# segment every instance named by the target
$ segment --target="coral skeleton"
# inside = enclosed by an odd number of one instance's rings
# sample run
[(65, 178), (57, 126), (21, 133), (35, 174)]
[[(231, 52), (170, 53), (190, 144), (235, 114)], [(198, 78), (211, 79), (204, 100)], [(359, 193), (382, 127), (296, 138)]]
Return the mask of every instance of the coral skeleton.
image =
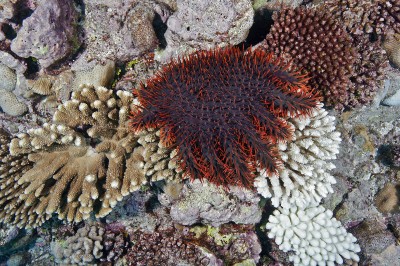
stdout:
[(358, 240), (351, 234), (346, 232), (346, 230), (339, 221), (332, 217), (333, 213), (321, 206), (316, 206), (312, 204), (304, 208), (294, 205), (289, 208), (277, 208), (269, 218), (265, 228), (269, 230), (268, 235), (269, 238), (274, 238), (280, 249), (286, 252), (291, 251), (295, 253), (289, 256), (289, 260), (296, 265), (328, 265), (333, 266), (336, 264), (343, 264), (345, 260), (350, 260), (358, 262), (359, 258), (356, 253), (360, 251), (359, 245), (355, 243)]
[(294, 138), (286, 143), (280, 143), (278, 146), (283, 162), (283, 167), (279, 171), (279, 175), (268, 175), (265, 171), (261, 171), (260, 175), (255, 179), (255, 186), (260, 194), (267, 198), (271, 198), (272, 204), (276, 207), (282, 206), (288, 208), (293, 205), (304, 207), (313, 202), (318, 203), (329, 193), (333, 192), (332, 185), (336, 183), (335, 178), (328, 172), (336, 167), (328, 161), (336, 158), (336, 156), (339, 152), (339, 145), (341, 141), (340, 133), (335, 130), (335, 118), (322, 108), (322, 104), (316, 107), (309, 118), (295, 118), (289, 119), (289, 123), (295, 128), (294, 134)]
[(292, 127), (284, 120), (290, 117), (302, 116), (306, 117), (317, 104), (319, 97), (305, 84), (306, 78), (290, 70), (286, 63), (261, 50), (253, 52), (244, 52), (237, 48), (228, 48), (199, 52), (170, 63), (161, 71), (135, 91), (141, 104), (131, 119), (132, 128), (136, 131), (147, 128), (160, 128), (160, 136), (163, 143), (170, 148), (176, 148), (177, 158), (184, 172), (193, 179), (206, 179), (212, 183), (225, 186), (232, 185), (244, 187), (253, 187), (254, 169), (258, 167), (265, 169), (269, 174), (276, 173), (281, 162), (276, 146), (278, 142), (292, 138)]

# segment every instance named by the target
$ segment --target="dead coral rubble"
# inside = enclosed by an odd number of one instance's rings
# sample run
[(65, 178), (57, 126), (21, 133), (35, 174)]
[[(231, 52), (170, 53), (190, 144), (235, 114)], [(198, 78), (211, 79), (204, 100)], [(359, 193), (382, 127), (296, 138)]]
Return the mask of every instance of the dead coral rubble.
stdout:
[[(1, 207), (4, 213), (2, 220), (8, 219), (13, 223), (20, 225), (38, 226), (55, 212), (60, 219), (77, 222), (89, 217), (95, 206), (99, 207), (95, 210), (96, 217), (103, 217), (125, 196), (138, 189), (143, 184), (147, 183), (144, 167), (147, 161), (144, 157), (154, 157), (151, 153), (159, 151), (158, 143), (154, 144), (150, 140), (158, 141), (157, 137), (149, 138), (141, 144), (137, 141), (140, 137), (128, 130), (128, 115), (134, 107), (134, 99), (130, 93), (121, 91), (114, 92), (103, 87), (83, 86), (80, 90), (73, 92), (71, 99), (60, 106), (54, 115), (52, 124), (44, 124), (42, 128), (29, 130), (26, 134), (21, 134), (11, 140), (10, 149), (11, 162), (14, 158), (27, 157), (32, 168), (20, 175), (5, 176), (3, 182), (7, 183), (13, 180), (18, 186), (9, 186), (2, 190)], [(155, 155), (155, 157), (168, 157), (169, 153), (163, 150), (165, 155)], [(152, 166), (161, 171), (166, 169)], [(146, 148), (147, 144), (154, 148)], [(162, 175), (156, 178), (161, 179)]]

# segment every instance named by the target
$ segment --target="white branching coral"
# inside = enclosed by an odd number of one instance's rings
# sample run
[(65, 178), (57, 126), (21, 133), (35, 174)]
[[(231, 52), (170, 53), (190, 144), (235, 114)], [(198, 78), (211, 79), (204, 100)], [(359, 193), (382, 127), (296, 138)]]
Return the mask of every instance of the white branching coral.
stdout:
[(359, 245), (355, 243), (358, 240), (351, 234), (346, 232), (346, 230), (339, 221), (332, 217), (332, 211), (328, 210), (321, 206), (311, 205), (305, 208), (297, 206), (293, 206), (289, 209), (283, 208), (277, 208), (270, 217), (266, 227), (269, 231), (268, 238), (274, 238), (280, 249), (286, 252), (290, 251), (294, 251), (294, 255), (289, 255), (289, 259), (296, 265), (330, 265), (334, 266), (335, 262), (339, 264), (343, 264), (343, 259), (351, 260), (357, 262), (359, 258), (356, 253), (360, 251)]
[(335, 159), (339, 151), (339, 145), (341, 141), (340, 133), (335, 130), (334, 117), (329, 115), (320, 105), (314, 111), (310, 117), (290, 119), (288, 122), (294, 126), (295, 130), (294, 135), (294, 139), (288, 143), (279, 143), (279, 149), (283, 162), (283, 167), (279, 172), (279, 176), (267, 176), (264, 171), (259, 171), (262, 173), (255, 179), (255, 186), (260, 194), (264, 197), (271, 198), (272, 203), (275, 207), (282, 206), (287, 208), (293, 205), (306, 206), (311, 202), (319, 203), (330, 192), (332, 192), (332, 184), (336, 183), (334, 177), (328, 172), (336, 166), (326, 160)]
[[(38, 226), (55, 214), (61, 219), (77, 222), (88, 218), (93, 211), (97, 218), (108, 214), (117, 203), (130, 193), (137, 190), (150, 180), (173, 179), (177, 167), (169, 162), (172, 153), (161, 146), (155, 132), (143, 132), (138, 135), (129, 129), (128, 118), (135, 105), (135, 100), (130, 92), (109, 90), (103, 87), (83, 86), (73, 93), (70, 100), (59, 106), (53, 118), (53, 122), (19, 135), (10, 141), (7, 162), (24, 157), (29, 163), (30, 167), (17, 175), (8, 175), (0, 180), (3, 189), (0, 194), (0, 206), (3, 210), (0, 216), (0, 221), (6, 221), (23, 226)], [(15, 185), (8, 185), (11, 181)]]

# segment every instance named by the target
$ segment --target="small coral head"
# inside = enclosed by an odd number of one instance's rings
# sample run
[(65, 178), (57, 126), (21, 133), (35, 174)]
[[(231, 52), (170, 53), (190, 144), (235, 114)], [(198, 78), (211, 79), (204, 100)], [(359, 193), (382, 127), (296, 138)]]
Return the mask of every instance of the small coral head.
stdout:
[(291, 139), (293, 129), (286, 123), (285, 118), (309, 114), (317, 104), (319, 99), (310, 88), (306, 86), (306, 79), (297, 73), (289, 71), (289, 66), (278, 59), (274, 59), (272, 55), (260, 50), (252, 52), (244, 52), (237, 48), (228, 48), (199, 52), (169, 63), (154, 77), (149, 80), (136, 91), (141, 107), (132, 114), (131, 125), (134, 130), (140, 130), (147, 127), (160, 128), (162, 141), (168, 146), (177, 149), (177, 158), (181, 163), (182, 169), (192, 178), (206, 179), (212, 183), (225, 186), (234, 185), (252, 188), (255, 169), (261, 168), (272, 174), (276, 173), (281, 161), (275, 143)]

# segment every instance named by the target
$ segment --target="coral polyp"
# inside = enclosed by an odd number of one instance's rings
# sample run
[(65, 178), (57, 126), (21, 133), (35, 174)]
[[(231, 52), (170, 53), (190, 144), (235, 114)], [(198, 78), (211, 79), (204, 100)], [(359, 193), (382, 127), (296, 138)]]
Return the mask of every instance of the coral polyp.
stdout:
[(166, 146), (177, 149), (177, 158), (184, 172), (193, 179), (206, 179), (212, 183), (223, 186), (234, 185), (253, 188), (254, 173), (257, 168), (262, 168), (272, 175), (277, 173), (281, 160), (275, 144), (291, 139), (293, 130), (284, 119), (291, 117), (308, 116), (319, 101), (319, 97), (306, 84), (307, 78), (292, 70), (290, 65), (262, 50), (242, 51), (238, 47), (198, 52), (167, 64), (159, 73), (135, 90), (140, 103), (139, 109), (132, 114), (131, 123), (132, 129), (138, 131), (145, 128), (161, 128), (161, 139)]

